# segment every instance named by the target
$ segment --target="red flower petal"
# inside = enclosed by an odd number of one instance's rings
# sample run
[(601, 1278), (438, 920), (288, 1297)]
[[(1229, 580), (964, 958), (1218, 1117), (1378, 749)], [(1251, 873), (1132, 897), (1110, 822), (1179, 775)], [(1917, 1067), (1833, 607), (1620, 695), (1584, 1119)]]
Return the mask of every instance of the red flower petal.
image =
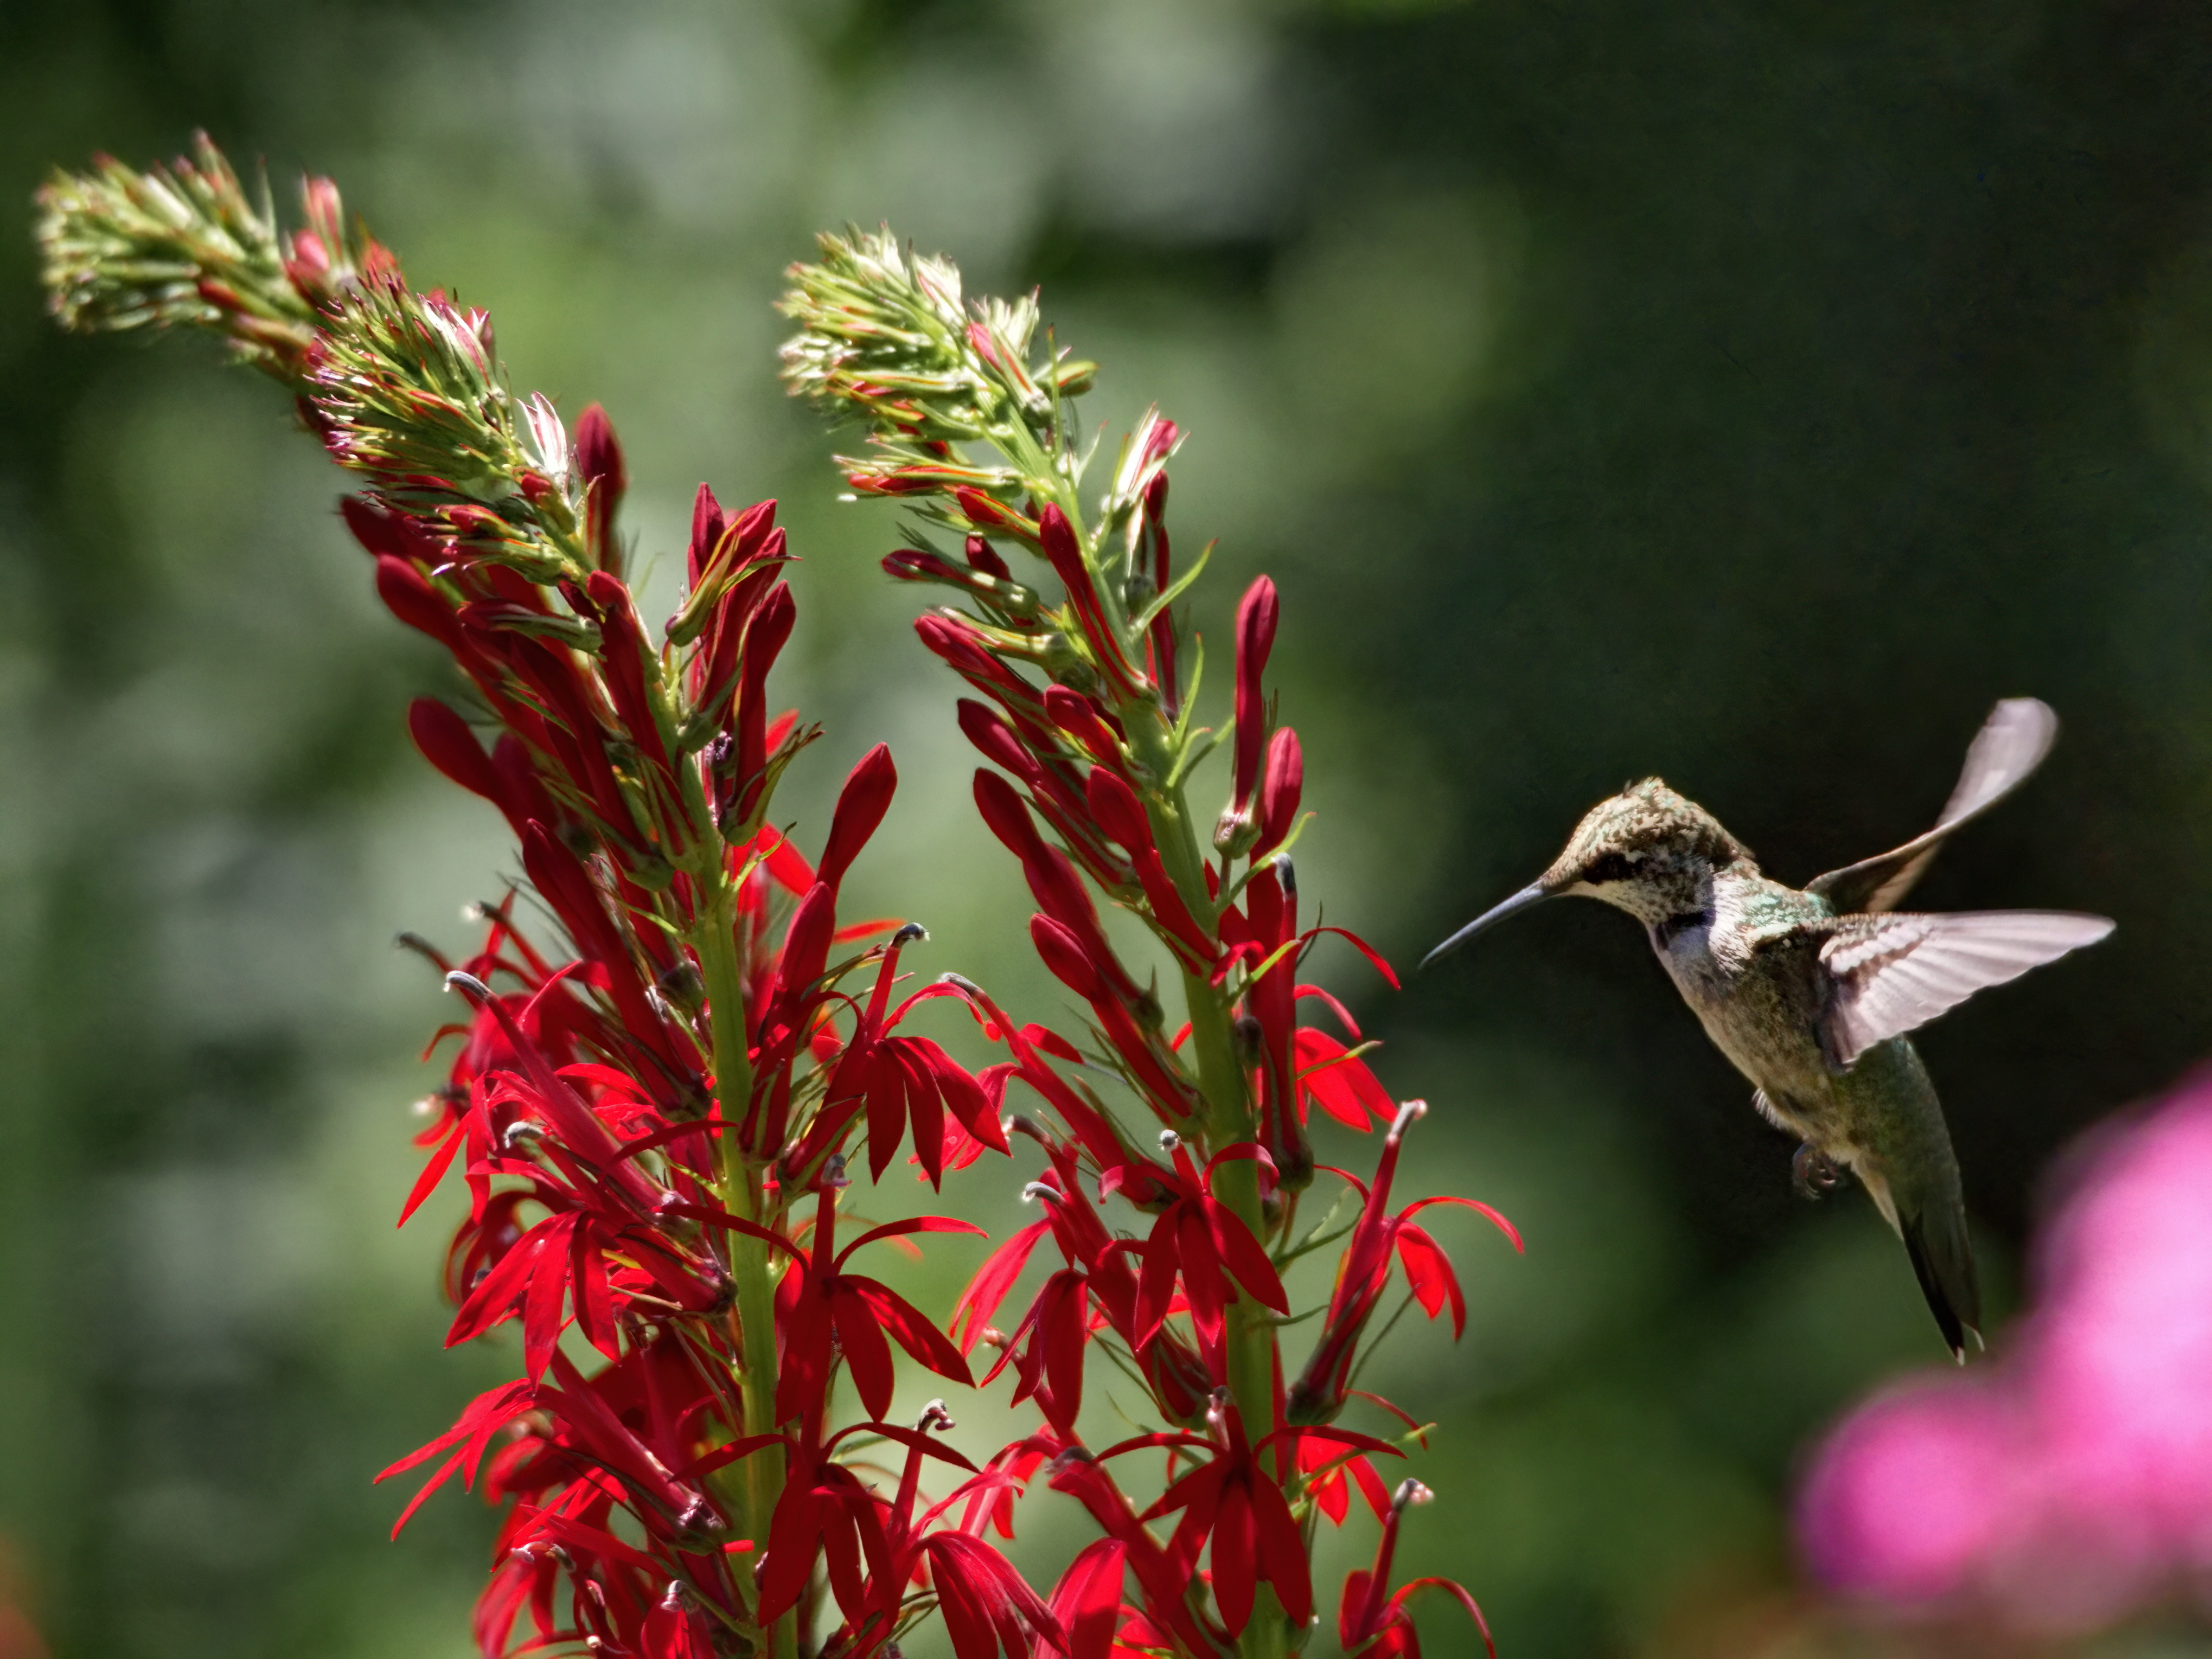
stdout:
[(1290, 1620), (1302, 1627), (1312, 1615), (1312, 1595), (1310, 1565), (1301, 1534), (1280, 1489), (1263, 1478), (1252, 1481), (1250, 1500), (1260, 1559)]
[[(840, 1279), (840, 1290), (849, 1289), (861, 1297), (878, 1322), (915, 1360), (938, 1374), (971, 1387), (974, 1380), (963, 1357), (940, 1330), (909, 1303), (874, 1279), (848, 1275)], [(880, 1418), (884, 1412), (877, 1410), (871, 1414)]]
[(957, 1303), (951, 1328), (963, 1354), (971, 1353), (982, 1332), (1018, 1279), (1032, 1251), (1050, 1229), (1049, 1221), (1039, 1221), (1017, 1232), (988, 1257)]
[(1066, 1638), (1066, 1644), (1040, 1649), (1041, 1659), (1111, 1659), (1115, 1627), (1121, 1607), (1126, 1547), (1113, 1538), (1101, 1538), (1084, 1548), (1067, 1566), (1053, 1592), (1049, 1605)]
[(1231, 1635), (1240, 1634), (1251, 1618), (1260, 1564), (1252, 1510), (1252, 1495), (1242, 1480), (1225, 1482), (1211, 1528), (1212, 1583), (1217, 1607), (1224, 1624)]

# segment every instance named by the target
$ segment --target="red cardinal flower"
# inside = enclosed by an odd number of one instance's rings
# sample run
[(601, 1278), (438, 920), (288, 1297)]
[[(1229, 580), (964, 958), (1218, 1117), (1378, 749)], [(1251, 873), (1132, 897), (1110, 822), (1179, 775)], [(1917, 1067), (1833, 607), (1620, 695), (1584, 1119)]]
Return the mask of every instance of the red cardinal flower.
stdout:
[(1415, 1596), (1431, 1593), (1444, 1595), (1457, 1601), (1473, 1621), (1492, 1659), (1496, 1659), (1496, 1646), (1480, 1606), (1462, 1587), (1452, 1581), (1437, 1577), (1418, 1578), (1391, 1592), (1387, 1588), (1401, 1516), (1407, 1508), (1429, 1502), (1433, 1495), (1416, 1480), (1402, 1481), (1393, 1498), (1372, 1568), (1355, 1570), (1347, 1576), (1340, 1607), (1339, 1632), (1343, 1651), (1352, 1659), (1420, 1659), (1422, 1650), (1408, 1607)]
[(1432, 1321), (1448, 1302), (1452, 1310), (1455, 1340), (1463, 1334), (1466, 1310), (1463, 1294), (1447, 1255), (1411, 1218), (1436, 1204), (1451, 1204), (1472, 1209), (1498, 1226), (1518, 1252), (1524, 1249), (1518, 1230), (1498, 1211), (1477, 1200), (1448, 1195), (1419, 1200), (1393, 1214), (1387, 1206), (1406, 1131), (1426, 1112), (1425, 1103), (1414, 1101), (1402, 1106), (1387, 1137), (1371, 1188), (1345, 1175), (1362, 1194), (1364, 1206), (1341, 1259), (1337, 1282), (1316, 1349), (1288, 1396), (1288, 1412), (1294, 1421), (1327, 1421), (1341, 1408), (1359, 1340), (1387, 1285), (1394, 1249), (1416, 1298)]

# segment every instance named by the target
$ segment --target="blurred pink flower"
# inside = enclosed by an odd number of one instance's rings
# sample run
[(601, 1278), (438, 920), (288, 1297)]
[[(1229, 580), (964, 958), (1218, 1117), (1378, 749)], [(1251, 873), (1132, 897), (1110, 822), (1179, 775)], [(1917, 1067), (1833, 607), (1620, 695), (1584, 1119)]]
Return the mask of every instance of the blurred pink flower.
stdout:
[(2002, 1360), (1963, 1374), (1917, 1378), (1876, 1397), (1848, 1416), (1816, 1454), (1799, 1504), (1799, 1538), (1814, 1576), (1839, 1595), (1911, 1616), (1979, 1615), (2033, 1632), (2075, 1632), (2110, 1623), (2149, 1601), (2212, 1583), (2212, 1071), (2202, 1071), (2149, 1110), (2100, 1127), (2075, 1150), (2067, 1194), (2034, 1252), (2038, 1304)]

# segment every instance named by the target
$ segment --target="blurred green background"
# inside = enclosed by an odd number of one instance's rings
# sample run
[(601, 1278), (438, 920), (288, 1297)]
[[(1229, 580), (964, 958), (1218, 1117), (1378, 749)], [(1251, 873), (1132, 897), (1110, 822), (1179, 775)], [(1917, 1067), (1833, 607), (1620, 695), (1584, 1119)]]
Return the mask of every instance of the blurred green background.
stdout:
[[(837, 502), (823, 435), (774, 383), (778, 273), (820, 225), (882, 220), (963, 264), (974, 290), (1042, 284), (1061, 337), (1107, 367), (1087, 414), (1118, 432), (1152, 399), (1192, 431), (1173, 493), (1178, 546), (1222, 540), (1199, 621), (1218, 638), (1243, 582), (1266, 568), (1284, 589), (1283, 712), (1304, 737), (1311, 782), (1301, 887), (1401, 963), (1540, 869), (1592, 799), (1654, 771), (1709, 805), (1782, 877), (1802, 880), (1923, 828), (1996, 696), (2046, 697), (2068, 734), (2036, 786), (1948, 854), (1922, 890), (1929, 908), (2069, 906), (2120, 918), (2112, 943), (1971, 1005), (1927, 1033), (2001, 1310), (2046, 1161), (2069, 1134), (2212, 1049), (2211, 854), (2212, 16), (2180, 3), (1304, 3), (1292, 0), (343, 4), (268, 0), (16, 1), (0, 15), (0, 1522), (9, 1590), (68, 1659), (462, 1655), (489, 1519), (453, 1498), (384, 1542), (403, 1495), (366, 1484), (508, 1362), (498, 1350), (441, 1355), (435, 1221), (397, 1235), (421, 1039), (450, 1009), (393, 932), (465, 939), (456, 909), (510, 867), (494, 813), (438, 781), (405, 743), (404, 698), (446, 685), (432, 654), (381, 614), (330, 509), (339, 484), (270, 386), (192, 348), (63, 338), (40, 313), (27, 194), (51, 164), (172, 154), (203, 124), (240, 159), (332, 173), (416, 277), (491, 307), (517, 386), (609, 407), (629, 449), (640, 553), (672, 566), (698, 479), (734, 501), (777, 495), (800, 552), (801, 627), (781, 684), (831, 732), (786, 784), (785, 811), (815, 823), (852, 757), (887, 738), (906, 782), (854, 902), (928, 921), (931, 954), (1047, 1018), (1065, 1001), (1026, 962), (1012, 864), (974, 824), (950, 681), (904, 634), (915, 598), (878, 575), (894, 515)], [(1327, 974), (1389, 1039), (1387, 1085), (1431, 1100), (1414, 1176), (1500, 1204), (1528, 1233), (1527, 1259), (1447, 1223), (1474, 1306), (1464, 1342), (1409, 1334), (1371, 1380), (1443, 1427), (1401, 1565), (1468, 1582), (1513, 1659), (1858, 1651), (1794, 1589), (1784, 1505), (1806, 1437), (1867, 1386), (1941, 1356), (1903, 1257), (1863, 1199), (1793, 1200), (1788, 1157), (1620, 917), (1574, 905), (1538, 913), (1390, 998), (1339, 954)], [(955, 1201), (1008, 1219), (1014, 1175), (976, 1169)], [(2203, 1652), (2182, 1628), (2119, 1639), (2099, 1653)], [(975, 1257), (945, 1246), (926, 1281), (940, 1310)]]

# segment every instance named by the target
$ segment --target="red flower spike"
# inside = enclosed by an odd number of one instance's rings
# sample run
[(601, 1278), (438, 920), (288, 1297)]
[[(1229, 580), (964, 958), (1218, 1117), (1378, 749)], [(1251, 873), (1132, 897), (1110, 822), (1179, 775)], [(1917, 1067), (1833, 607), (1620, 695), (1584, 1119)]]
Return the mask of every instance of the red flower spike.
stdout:
[(1266, 736), (1266, 709), (1261, 679), (1276, 632), (1279, 606), (1274, 583), (1264, 575), (1253, 583), (1240, 603), (1237, 621), (1237, 652), (1234, 718), (1232, 804), (1240, 813), (1249, 805), (1256, 782)]

